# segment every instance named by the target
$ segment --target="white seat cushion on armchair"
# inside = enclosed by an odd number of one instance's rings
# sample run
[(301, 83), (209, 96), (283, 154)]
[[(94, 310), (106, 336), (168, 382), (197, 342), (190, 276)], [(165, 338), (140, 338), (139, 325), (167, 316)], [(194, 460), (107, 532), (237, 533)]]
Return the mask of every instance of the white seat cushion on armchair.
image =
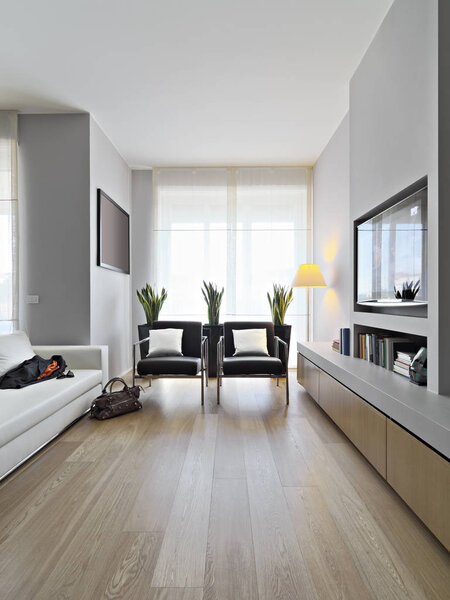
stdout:
[(265, 328), (259, 328), (257, 329), (248, 329), (232, 330), (235, 349), (234, 356), (269, 356), (267, 345), (267, 333)]

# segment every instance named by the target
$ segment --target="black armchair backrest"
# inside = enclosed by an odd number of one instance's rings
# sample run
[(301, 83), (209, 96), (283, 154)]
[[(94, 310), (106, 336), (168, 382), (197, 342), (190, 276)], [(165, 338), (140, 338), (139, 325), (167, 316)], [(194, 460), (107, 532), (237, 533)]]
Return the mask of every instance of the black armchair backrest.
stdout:
[[(170, 328), (179, 329), (183, 329), (182, 346), (182, 352), (184, 356), (196, 357), (201, 358), (202, 323), (194, 321), (168, 321), (154, 321), (151, 326), (147, 324), (138, 326), (139, 338), (141, 340), (147, 338), (151, 329), (165, 329)], [(149, 343), (146, 342), (140, 345), (141, 359), (145, 358), (148, 353)]]
[(232, 357), (235, 351), (233, 334), (233, 330), (246, 329), (266, 329), (267, 335), (267, 347), (270, 356), (274, 356), (275, 349), (274, 338), (274, 326), (272, 322), (238, 321), (239, 322), (224, 322), (224, 349), (225, 357)]

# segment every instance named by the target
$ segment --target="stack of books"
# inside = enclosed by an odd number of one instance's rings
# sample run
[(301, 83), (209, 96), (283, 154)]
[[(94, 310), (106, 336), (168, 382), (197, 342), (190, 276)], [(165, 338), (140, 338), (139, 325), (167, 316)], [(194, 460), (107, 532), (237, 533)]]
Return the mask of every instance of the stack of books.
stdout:
[[(398, 354), (414, 356), (417, 349), (416, 344), (406, 338), (397, 337), (386, 335), (379, 335), (372, 333), (362, 333), (358, 335), (359, 353), (359, 357), (362, 359), (380, 366), (389, 370), (394, 370), (394, 364)], [(409, 362), (406, 367), (409, 369)]]
[(393, 367), (393, 371), (399, 374), (408, 378), (409, 380), (409, 369), (411, 362), (414, 357), (415, 353), (406, 351), (397, 351), (396, 356)]
[(332, 344), (332, 349), (337, 352), (340, 353), (340, 343), (339, 339), (333, 339)]

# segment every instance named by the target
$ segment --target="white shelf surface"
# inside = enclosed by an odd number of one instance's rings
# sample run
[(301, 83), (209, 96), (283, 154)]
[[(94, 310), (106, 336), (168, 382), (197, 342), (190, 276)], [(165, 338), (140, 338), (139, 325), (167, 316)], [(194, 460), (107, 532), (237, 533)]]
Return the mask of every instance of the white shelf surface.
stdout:
[(421, 439), (446, 457), (450, 459), (450, 397), (430, 392), (425, 387), (413, 385), (407, 378), (361, 359), (339, 354), (331, 349), (331, 342), (297, 342), (298, 352), (361, 397)]
[(353, 312), (353, 322), (354, 324), (401, 332), (407, 334), (418, 335), (428, 337), (428, 319), (426, 318), (403, 316), (405, 315), (395, 315), (370, 312)]
[(379, 307), (399, 308), (417, 306), (423, 306), (428, 304), (428, 302), (414, 301), (389, 300), (388, 300), (374, 300), (370, 301), (358, 301), (357, 304), (362, 306)]

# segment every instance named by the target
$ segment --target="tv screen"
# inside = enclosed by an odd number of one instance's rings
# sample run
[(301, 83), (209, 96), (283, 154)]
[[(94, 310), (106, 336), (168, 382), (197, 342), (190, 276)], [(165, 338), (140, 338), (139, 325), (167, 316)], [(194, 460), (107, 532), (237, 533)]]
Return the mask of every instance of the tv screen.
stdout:
[(129, 274), (130, 270), (129, 231), (129, 214), (124, 210), (99, 188), (97, 194), (98, 216), (98, 266)]
[[(357, 303), (373, 303), (394, 304), (400, 302), (414, 304), (427, 303), (427, 188), (424, 187), (369, 219), (357, 225)], [(407, 292), (408, 300), (403, 300), (396, 295), (396, 290), (401, 293), (405, 285), (410, 286), (412, 281), (412, 289), (419, 287), (418, 293), (413, 300)]]

